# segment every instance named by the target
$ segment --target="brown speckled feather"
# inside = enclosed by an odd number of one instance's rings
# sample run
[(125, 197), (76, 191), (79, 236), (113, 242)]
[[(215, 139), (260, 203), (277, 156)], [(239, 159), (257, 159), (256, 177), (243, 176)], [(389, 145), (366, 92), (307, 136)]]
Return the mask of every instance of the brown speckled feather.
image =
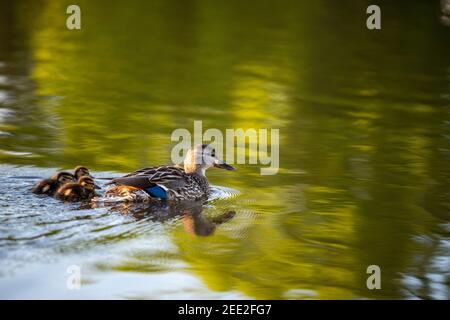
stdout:
[(118, 185), (124, 185), (144, 189), (151, 187), (157, 184), (169, 187), (175, 186), (180, 187), (185, 184), (185, 180), (189, 175), (185, 173), (183, 169), (178, 167), (172, 166), (161, 166), (159, 167), (144, 168), (131, 173), (119, 178), (113, 179), (112, 182)]

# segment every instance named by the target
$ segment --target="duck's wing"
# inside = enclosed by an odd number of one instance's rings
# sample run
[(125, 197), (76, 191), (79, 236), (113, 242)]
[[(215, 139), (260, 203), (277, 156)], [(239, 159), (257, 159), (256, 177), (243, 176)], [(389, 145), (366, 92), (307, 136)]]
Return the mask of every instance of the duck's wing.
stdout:
[(139, 175), (152, 175), (156, 171), (172, 170), (174, 169), (184, 171), (182, 167), (177, 165), (173, 166), (164, 165), (162, 166), (158, 166), (142, 168), (130, 173), (123, 176), (124, 177), (129, 177)]
[(126, 175), (122, 177), (113, 179), (112, 182), (118, 185), (123, 185), (130, 186), (142, 189), (146, 189), (156, 185), (169, 186), (175, 185), (179, 186), (183, 184), (186, 178), (186, 174), (183, 169), (178, 167), (172, 166), (160, 166), (158, 167), (144, 168), (136, 171), (132, 173)]

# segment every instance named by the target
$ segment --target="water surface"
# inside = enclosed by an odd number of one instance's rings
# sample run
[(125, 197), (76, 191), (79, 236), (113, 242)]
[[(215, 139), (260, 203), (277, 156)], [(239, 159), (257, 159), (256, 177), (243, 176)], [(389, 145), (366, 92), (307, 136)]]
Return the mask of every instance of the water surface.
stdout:
[[(450, 242), (450, 30), (439, 22), (438, 1), (381, 1), (383, 21), (381, 31), (368, 31), (365, 27), (367, 1), (332, 2), (206, 1), (78, 1), (82, 9), (82, 31), (70, 31), (65, 28), (65, 9), (71, 1), (1, 1), (0, 5), (0, 298), (247, 298), (252, 299), (449, 298)], [(164, 210), (150, 213), (66, 205), (52, 199), (36, 197), (28, 191), (38, 178), (80, 164), (90, 167), (98, 177), (116, 175), (151, 165), (170, 163), (171, 132), (179, 127), (193, 130), (193, 120), (202, 120), (204, 128), (280, 128), (280, 170), (276, 176), (260, 176), (260, 165), (237, 165), (236, 173), (210, 169), (207, 176), (216, 187), (211, 202), (199, 210), (174, 214)], [(67, 269), (71, 264), (82, 267), (82, 290), (66, 289)], [(374, 263), (382, 269), (382, 290), (368, 290), (366, 268)]]

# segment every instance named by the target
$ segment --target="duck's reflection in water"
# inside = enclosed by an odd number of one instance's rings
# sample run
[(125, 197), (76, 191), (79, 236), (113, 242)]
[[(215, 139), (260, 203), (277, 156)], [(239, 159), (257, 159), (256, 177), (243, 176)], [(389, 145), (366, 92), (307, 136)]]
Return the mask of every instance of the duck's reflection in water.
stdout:
[[(190, 202), (188, 203), (177, 204), (153, 203), (151, 204), (133, 203), (105, 204), (101, 206), (108, 208), (110, 211), (117, 212), (123, 215), (131, 216), (137, 220), (147, 219), (147, 220), (163, 222), (181, 218), (185, 231), (193, 235), (200, 236), (208, 236), (213, 234), (217, 226), (230, 220), (235, 216), (235, 211), (230, 210), (226, 210), (219, 215), (212, 217), (208, 217), (204, 215), (203, 211), (205, 207), (203, 202)], [(91, 206), (94, 207), (98, 207), (98, 203)]]

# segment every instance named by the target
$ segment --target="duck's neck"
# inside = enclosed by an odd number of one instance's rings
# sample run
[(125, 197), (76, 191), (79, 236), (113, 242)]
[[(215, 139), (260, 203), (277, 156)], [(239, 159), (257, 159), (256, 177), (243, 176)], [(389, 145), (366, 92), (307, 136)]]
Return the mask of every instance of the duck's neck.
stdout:
[(206, 168), (202, 166), (198, 165), (194, 165), (186, 164), (184, 166), (184, 171), (189, 174), (195, 174), (206, 178), (205, 172), (206, 174)]

